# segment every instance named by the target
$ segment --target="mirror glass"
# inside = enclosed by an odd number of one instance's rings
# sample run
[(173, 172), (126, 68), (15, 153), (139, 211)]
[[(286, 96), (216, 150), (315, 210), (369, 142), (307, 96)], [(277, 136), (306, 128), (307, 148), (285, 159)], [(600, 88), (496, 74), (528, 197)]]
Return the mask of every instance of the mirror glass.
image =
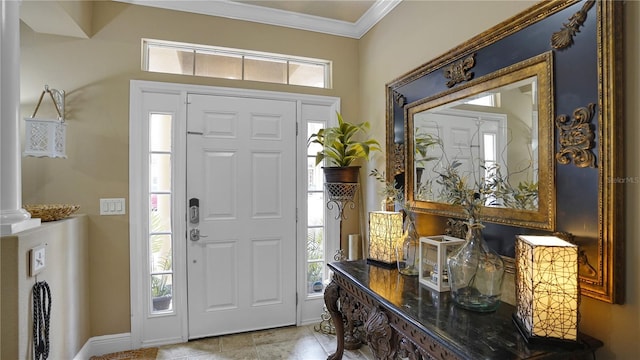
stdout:
[(552, 150), (553, 143), (552, 120), (551, 53), (545, 53), (472, 81), (458, 88), (437, 96), (407, 105), (407, 153), (408, 163), (412, 165), (407, 177), (408, 196), (415, 208), (443, 215), (460, 217), (463, 213), (450, 196), (451, 192), (447, 180), (454, 174), (464, 180), (466, 186), (472, 189), (481, 187), (487, 191), (482, 216), (484, 220), (535, 228), (550, 229), (554, 227), (555, 207)]
[(512, 208), (524, 210), (538, 210), (538, 130), (537, 77), (534, 76), (437, 107), (413, 114), (414, 142), (414, 178), (415, 200), (451, 203), (446, 187), (441, 178), (453, 170), (473, 184), (483, 181), (487, 187), (493, 187), (492, 196), (485, 201), (485, 206)]

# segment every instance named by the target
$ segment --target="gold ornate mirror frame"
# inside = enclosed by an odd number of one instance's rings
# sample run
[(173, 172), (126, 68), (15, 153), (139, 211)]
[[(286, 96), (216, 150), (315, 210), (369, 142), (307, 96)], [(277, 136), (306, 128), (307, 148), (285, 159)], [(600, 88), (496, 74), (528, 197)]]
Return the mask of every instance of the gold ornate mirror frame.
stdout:
[[(510, 65), (505, 64), (491, 70), (487, 60), (489, 53), (495, 63), (508, 60), (503, 54), (516, 55), (527, 52), (537, 44), (544, 44), (544, 48), (526, 59), (550, 51), (554, 52), (553, 122), (545, 125), (556, 134), (551, 148), (555, 177), (555, 189), (551, 189), (550, 199), (556, 202), (557, 214), (555, 222), (529, 231), (521, 224), (495, 226), (504, 243), (518, 233), (561, 233), (580, 246), (580, 284), (582, 294), (611, 303), (624, 303), (624, 209), (623, 112), (622, 1), (555, 0), (542, 2), (480, 34), (439, 57), (411, 71), (387, 84), (387, 157), (386, 172), (391, 180), (399, 180), (410, 186), (412, 164), (405, 141), (405, 130), (409, 126), (406, 105), (429, 102), (451, 95), (470, 82)], [(455, 215), (447, 210), (437, 215), (439, 224), (444, 224), (447, 217)], [(583, 91), (582, 83), (587, 83), (586, 95), (575, 96), (571, 91)], [(508, 224), (510, 219), (488, 219)], [(438, 85), (433, 85), (434, 76), (440, 77)], [(421, 202), (413, 202), (416, 208), (421, 210)], [(496, 47), (507, 47), (496, 53)], [(513, 256), (507, 251), (501, 255)], [(589, 71), (581, 73), (581, 67)]]

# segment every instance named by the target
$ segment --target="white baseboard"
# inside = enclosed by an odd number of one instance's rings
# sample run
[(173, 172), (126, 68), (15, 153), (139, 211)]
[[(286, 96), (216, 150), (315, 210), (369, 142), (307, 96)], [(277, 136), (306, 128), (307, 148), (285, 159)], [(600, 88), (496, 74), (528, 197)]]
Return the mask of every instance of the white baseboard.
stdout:
[(183, 343), (188, 341), (188, 339), (184, 339), (181, 337), (174, 337), (172, 338), (168, 338), (160, 339), (149, 341), (143, 341), (141, 345), (142, 348), (154, 347), (158, 347), (164, 345)]
[(88, 360), (93, 356), (129, 350), (132, 350), (132, 341), (130, 333), (123, 333), (121, 334), (106, 335), (90, 338), (74, 358), (73, 360)]
[(300, 326), (305, 326), (313, 324), (318, 324), (321, 322), (321, 318), (319, 317), (311, 319), (306, 319), (301, 321)]

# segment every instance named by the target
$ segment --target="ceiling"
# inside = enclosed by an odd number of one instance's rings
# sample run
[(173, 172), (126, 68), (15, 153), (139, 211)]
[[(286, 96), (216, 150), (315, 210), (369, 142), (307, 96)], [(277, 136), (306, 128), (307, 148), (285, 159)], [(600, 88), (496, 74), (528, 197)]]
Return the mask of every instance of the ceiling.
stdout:
[[(323, 33), (359, 39), (403, 0), (111, 0), (125, 3), (236, 19)], [(83, 38), (91, 38), (91, 17), (93, 1), (57, 1), (21, 0), (21, 20), (35, 32)]]
[(183, 0), (179, 1), (163, 0), (114, 0), (133, 4), (223, 17), (275, 25), (354, 38), (360, 38), (398, 4), (403, 0), (252, 0), (224, 0), (202, 1)]
[(299, 0), (295, 1), (271, 0), (256, 0), (252, 1), (238, 0), (231, 0), (231, 1), (244, 4), (251, 5), (297, 13), (316, 16), (324, 18), (349, 22), (354, 23), (362, 17), (371, 7), (377, 1), (373, 0), (345, 0), (341, 1), (329, 0)]

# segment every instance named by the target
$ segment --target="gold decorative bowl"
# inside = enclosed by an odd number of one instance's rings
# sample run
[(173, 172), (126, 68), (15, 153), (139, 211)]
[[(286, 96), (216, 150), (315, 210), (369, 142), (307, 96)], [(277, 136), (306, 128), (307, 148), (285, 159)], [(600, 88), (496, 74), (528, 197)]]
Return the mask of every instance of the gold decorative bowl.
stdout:
[(23, 208), (30, 213), (32, 218), (40, 218), (42, 222), (54, 221), (59, 220), (66, 218), (74, 213), (79, 209), (80, 205), (64, 204), (40, 204), (36, 205), (23, 205)]

